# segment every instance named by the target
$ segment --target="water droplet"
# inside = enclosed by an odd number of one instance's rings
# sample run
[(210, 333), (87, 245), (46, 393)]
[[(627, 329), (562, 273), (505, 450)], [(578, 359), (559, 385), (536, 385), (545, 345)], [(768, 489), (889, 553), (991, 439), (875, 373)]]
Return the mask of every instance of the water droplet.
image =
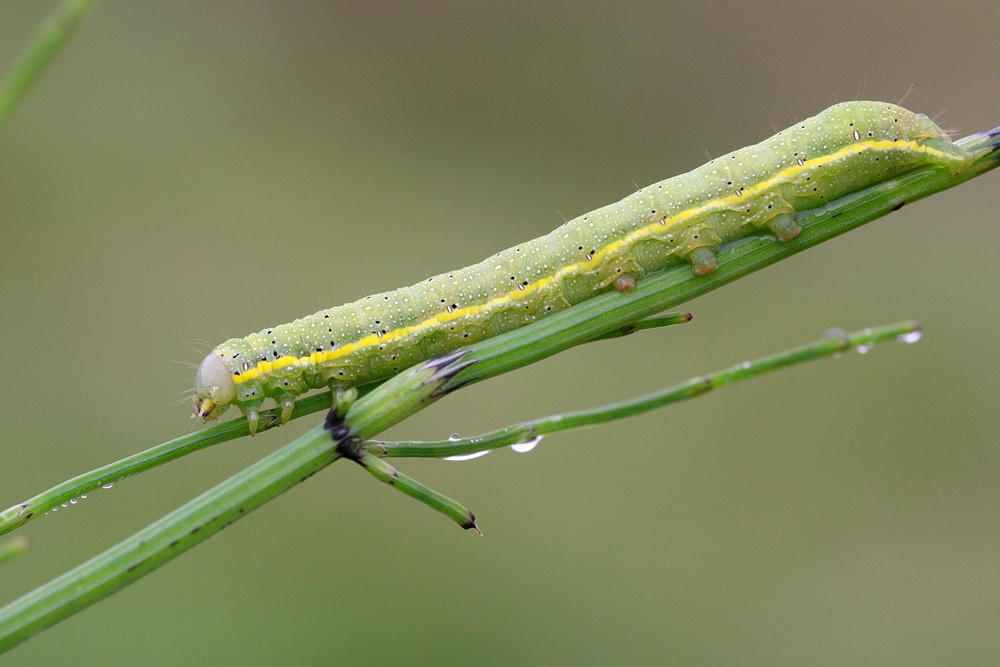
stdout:
[(859, 354), (866, 354), (871, 348), (871, 346), (867, 345), (859, 345), (856, 349)]
[(847, 333), (845, 330), (838, 328), (832, 328), (825, 331), (822, 337), (825, 340), (836, 338), (842, 340), (847, 338)]
[(57, 505), (51, 508), (52, 513), (53, 512), (56, 512), (58, 509)]
[(741, 368), (745, 370), (745, 369), (749, 369), (752, 365), (750, 361), (745, 361), (740, 364)]
[(81, 494), (80, 498), (82, 499), (86, 499), (87, 498), (87, 494)]
[(65, 508), (68, 507), (68, 503), (62, 503), (61, 506)]
[(108, 483), (101, 486), (101, 488), (105, 489), (109, 489), (113, 487), (114, 485), (113, 481)]
[(459, 455), (446, 457), (442, 460), (453, 461), (463, 461), (475, 459), (488, 454), (491, 450), (486, 450), (477, 452), (471, 454), (463, 455)]
[(908, 332), (897, 337), (897, 341), (908, 344), (914, 343), (920, 340), (922, 336), (922, 330), (916, 330), (914, 331)]
[(69, 501), (71, 505), (72, 504), (76, 504), (78, 503), (78, 499), (77, 498), (73, 498)]
[(457, 433), (454, 433), (449, 436), (448, 440), (451, 441), (456, 441), (461, 439), (461, 435)]
[(510, 445), (512, 450), (519, 453), (525, 453), (530, 451), (535, 448), (542, 439), (542, 436), (538, 436), (527, 442)]

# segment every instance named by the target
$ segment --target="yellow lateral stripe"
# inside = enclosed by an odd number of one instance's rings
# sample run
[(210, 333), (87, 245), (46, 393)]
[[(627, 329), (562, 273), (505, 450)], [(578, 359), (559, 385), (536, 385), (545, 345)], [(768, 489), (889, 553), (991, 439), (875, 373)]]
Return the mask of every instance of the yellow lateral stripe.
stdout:
[(728, 210), (779, 184), (789, 181), (801, 173), (867, 150), (886, 151), (903, 148), (937, 157), (944, 162), (954, 161), (953, 156), (913, 141), (880, 140), (853, 143), (829, 155), (806, 159), (802, 165), (797, 164), (780, 171), (770, 178), (742, 191), (742, 195), (731, 195), (711, 200), (636, 230), (595, 252), (590, 260), (571, 264), (559, 269), (551, 275), (479, 305), (474, 305), (439, 314), (415, 325), (392, 330), (380, 336), (373, 334), (329, 351), (315, 352), (306, 357), (285, 356), (270, 362), (261, 360), (256, 367), (233, 376), (234, 383), (238, 384), (254, 379), (278, 369), (296, 365), (307, 367), (342, 357), (358, 350), (383, 344), (435, 326), (490, 310), (514, 300), (518, 300), (568, 275), (593, 269), (600, 265), (604, 257), (620, 247), (653, 235), (657, 228), (665, 229), (691, 218), (721, 210)]

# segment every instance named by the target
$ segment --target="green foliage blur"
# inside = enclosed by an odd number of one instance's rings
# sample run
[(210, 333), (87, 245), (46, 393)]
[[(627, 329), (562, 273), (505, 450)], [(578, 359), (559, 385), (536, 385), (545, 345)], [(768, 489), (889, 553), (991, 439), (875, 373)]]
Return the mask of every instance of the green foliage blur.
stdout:
[[(184, 397), (197, 362), (220, 341), (473, 262), (652, 182), (749, 143), (840, 100), (898, 100), (963, 135), (1000, 125), (996, 4), (836, 3), (826, 6), (726, 0), (637, 6), (594, 3), (131, 3), (103, 0), (0, 133), (0, 317), (6, 344), (3, 392), (8, 417), (0, 434), (0, 505), (6, 508), (62, 480), (193, 429)], [(689, 303), (693, 323), (581, 347), (525, 370), (457, 393), (387, 434), (400, 439), (468, 435), (532, 417), (609, 402), (815, 338), (829, 327), (855, 328), (909, 318), (923, 322), (925, 338), (772, 374), (639, 419), (545, 439), (530, 455), (503, 451), (465, 463), (399, 460), (398, 467), (472, 508), (486, 536), (479, 538), (340, 462), (156, 573), (11, 651), (6, 665), (840, 665), (990, 664), (1000, 644), (1000, 496), (998, 307), (1000, 209), (994, 172)], [(119, 484), (26, 526), (34, 548), (0, 569), (0, 601), (10, 601), (108, 547), (312, 426), (318, 416), (242, 442), (228, 443)], [(7, 66), (53, 6), (16, 1), (0, 6), (0, 69)]]

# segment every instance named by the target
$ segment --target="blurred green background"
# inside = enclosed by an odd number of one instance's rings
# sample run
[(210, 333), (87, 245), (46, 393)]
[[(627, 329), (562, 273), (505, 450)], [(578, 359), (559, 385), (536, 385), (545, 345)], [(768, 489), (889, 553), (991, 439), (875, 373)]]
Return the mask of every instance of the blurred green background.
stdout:
[[(996, 2), (784, 3), (733, 1), (631, 5), (608, 3), (132, 3), (103, 0), (0, 135), (0, 321), (6, 342), (3, 389), (6, 418), (0, 437), (0, 506), (10, 506), (64, 479), (186, 432), (189, 407), (172, 403), (192, 384), (193, 371), (171, 360), (195, 362), (222, 340), (470, 263), (646, 185), (748, 144), (838, 101), (860, 98), (898, 101), (966, 134), (1000, 125)], [(998, 447), (1000, 173), (990, 173), (691, 303), (692, 324), (576, 349), (511, 375), (464, 390), (390, 432), (392, 437), (443, 437), (632, 396), (689, 376), (814, 339), (829, 327), (855, 328), (913, 317), (926, 326), (919, 345), (888, 345), (767, 376), (627, 423), (546, 438), (530, 455), (503, 451), (466, 463), (402, 460), (400, 468), (471, 507), (487, 536), (481, 540), (346, 463), (338, 463), (147, 578), (27, 642), (4, 657), (8, 665), (845, 665), (995, 665), (1000, 650), (1000, 451)], [(7, 602), (103, 550), (314, 425), (318, 415), (261, 436), (219, 446), (130, 480), (26, 526), (35, 548), (0, 571), (0, 600)], [(9, 64), (55, 2), (16, 1), (0, 6), (0, 65)]]

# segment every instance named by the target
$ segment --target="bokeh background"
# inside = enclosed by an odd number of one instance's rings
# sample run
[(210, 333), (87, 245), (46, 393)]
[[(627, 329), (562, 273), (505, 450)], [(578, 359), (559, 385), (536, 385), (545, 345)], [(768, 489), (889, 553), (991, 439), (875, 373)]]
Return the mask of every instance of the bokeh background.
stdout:
[[(966, 134), (1000, 125), (996, 2), (788, 3), (741, 0), (687, 3), (137, 3), (103, 0), (0, 135), (0, 318), (4, 339), (0, 505), (7, 507), (74, 475), (189, 431), (188, 406), (173, 403), (193, 382), (190, 368), (216, 342), (470, 263), (646, 185), (752, 142), (840, 100), (896, 100)], [(697, 318), (689, 325), (584, 347), (450, 397), (388, 434), (416, 439), (471, 434), (521, 420), (636, 395), (699, 373), (815, 339), (830, 326), (850, 329), (913, 317), (925, 324), (924, 340), (787, 370), (628, 422), (548, 438), (529, 455), (503, 451), (466, 463), (401, 460), (400, 468), (474, 509), (487, 536), (480, 539), (346, 463), (336, 464), (145, 579), (14, 649), (7, 665), (845, 665), (995, 665), (1000, 653), (1000, 454), (998, 442), (1000, 173), (990, 173), (688, 304)], [(227, 443), (133, 479), (23, 528), (35, 547), (0, 571), (0, 600), (11, 600), (108, 547), (315, 425), (316, 416), (249, 440)], [(0, 6), (0, 64), (9, 64), (54, 2), (15, 1)]]

